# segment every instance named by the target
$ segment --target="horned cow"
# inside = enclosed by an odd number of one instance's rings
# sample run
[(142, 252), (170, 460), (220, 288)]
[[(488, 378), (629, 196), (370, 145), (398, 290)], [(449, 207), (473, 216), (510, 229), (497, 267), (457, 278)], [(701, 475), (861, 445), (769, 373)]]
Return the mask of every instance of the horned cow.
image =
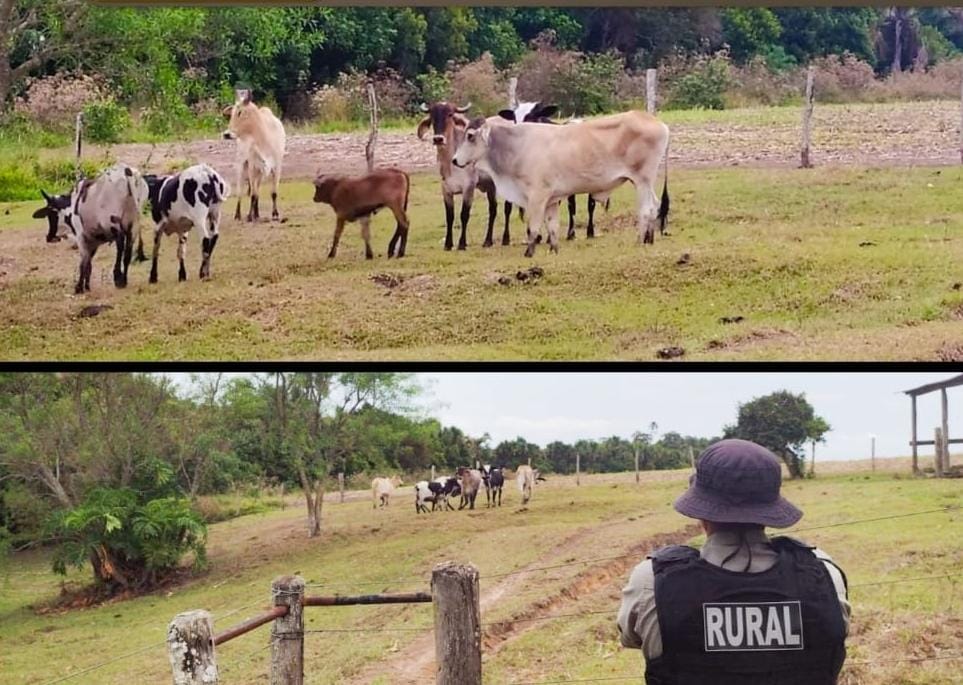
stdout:
[(133, 247), (133, 232), (139, 221), (142, 209), (148, 197), (148, 185), (137, 170), (127, 164), (117, 164), (104, 171), (94, 179), (83, 179), (77, 182), (69, 194), (52, 196), (41, 190), (47, 205), (33, 213), (33, 218), (48, 218), (47, 243), (57, 242), (67, 236), (77, 244), (80, 259), (78, 280), (75, 287), (76, 295), (90, 290), (93, 257), (101, 244), (116, 242), (117, 253), (113, 273), (114, 285), (119, 288), (126, 288)]
[(149, 283), (157, 283), (157, 264), (159, 248), (162, 235), (178, 234), (179, 281), (186, 281), (185, 255), (188, 235), (192, 228), (199, 228), (202, 233), (202, 259), (198, 276), (203, 279), (210, 277), (210, 261), (218, 239), (222, 204), (230, 192), (228, 184), (215, 170), (206, 164), (199, 164), (190, 167), (179, 173), (166, 176), (145, 175), (145, 179), (148, 185), (153, 219), (156, 225), (154, 235), (152, 262)]

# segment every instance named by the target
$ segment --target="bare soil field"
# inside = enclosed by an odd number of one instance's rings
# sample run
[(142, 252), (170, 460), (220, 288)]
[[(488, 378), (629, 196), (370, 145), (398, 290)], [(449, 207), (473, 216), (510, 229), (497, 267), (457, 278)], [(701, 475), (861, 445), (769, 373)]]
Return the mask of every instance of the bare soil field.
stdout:
[[(946, 165), (959, 163), (958, 136), (959, 102), (935, 102), (882, 104), (818, 105), (813, 116), (813, 162), (819, 165), (897, 166), (908, 165)], [(660, 115), (671, 127), (670, 165), (686, 167), (790, 167), (799, 165), (800, 115), (799, 108), (756, 108), (718, 112), (671, 111)], [(290, 179), (311, 179), (320, 169), (328, 173), (358, 173), (364, 171), (366, 132), (335, 134), (289, 135), (283, 177)], [(161, 144), (126, 144), (92, 149), (91, 157), (108, 152), (114, 158), (140, 165), (153, 172), (164, 171), (168, 165), (186, 160), (206, 161), (233, 180), (235, 145), (233, 141), (213, 139)], [(412, 126), (411, 131), (393, 130), (380, 132), (377, 153), (379, 166), (399, 166), (410, 171), (435, 170), (435, 151), (429, 141), (419, 141)]]

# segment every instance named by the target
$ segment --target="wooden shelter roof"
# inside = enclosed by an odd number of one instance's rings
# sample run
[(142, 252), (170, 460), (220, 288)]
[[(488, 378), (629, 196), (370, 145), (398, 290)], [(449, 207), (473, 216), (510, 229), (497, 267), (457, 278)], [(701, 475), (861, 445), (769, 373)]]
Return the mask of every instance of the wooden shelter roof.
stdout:
[(947, 380), (928, 384), (911, 389), (903, 391), (906, 394), (915, 397), (929, 393), (934, 391), (948, 388), (963, 385), (963, 373)]

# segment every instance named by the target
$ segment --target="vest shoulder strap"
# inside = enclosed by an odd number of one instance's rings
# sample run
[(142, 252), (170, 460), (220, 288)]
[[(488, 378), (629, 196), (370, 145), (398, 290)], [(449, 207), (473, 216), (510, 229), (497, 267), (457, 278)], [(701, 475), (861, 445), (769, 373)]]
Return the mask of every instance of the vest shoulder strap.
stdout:
[(801, 549), (810, 550), (814, 550), (815, 546), (809, 544), (796, 538), (789, 536), (777, 536), (770, 539), (770, 543), (775, 549), (797, 550)]
[(699, 551), (692, 547), (683, 545), (671, 545), (662, 548), (648, 555), (648, 558), (652, 560), (653, 568), (653, 573), (658, 573), (666, 567), (690, 561), (699, 558)]

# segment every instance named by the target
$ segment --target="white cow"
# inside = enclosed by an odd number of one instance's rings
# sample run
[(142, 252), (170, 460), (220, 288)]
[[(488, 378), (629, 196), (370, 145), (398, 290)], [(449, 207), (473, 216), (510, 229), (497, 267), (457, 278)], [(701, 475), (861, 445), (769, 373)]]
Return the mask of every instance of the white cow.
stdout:
[(373, 508), (384, 507), (388, 506), (390, 496), (394, 489), (403, 484), (402, 479), (396, 475), (390, 478), (380, 477), (374, 478), (371, 483), (373, 498)]

